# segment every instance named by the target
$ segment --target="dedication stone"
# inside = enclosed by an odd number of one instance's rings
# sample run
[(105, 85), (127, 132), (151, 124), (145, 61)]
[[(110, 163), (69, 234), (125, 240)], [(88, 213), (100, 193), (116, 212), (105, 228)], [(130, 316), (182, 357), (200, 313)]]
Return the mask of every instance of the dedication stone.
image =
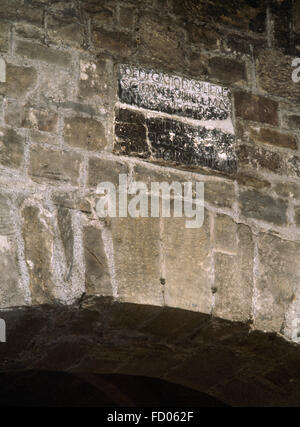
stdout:
[[(234, 134), (231, 114), (232, 106), (230, 89), (209, 83), (151, 70), (127, 65), (121, 65), (119, 80), (119, 99), (125, 109), (124, 104), (144, 109), (149, 111), (138, 110), (140, 115), (146, 113), (147, 118), (144, 124), (148, 140), (146, 141), (149, 146), (153, 158), (190, 166), (202, 166), (233, 174), (236, 170), (236, 160), (234, 148)], [(134, 155), (134, 153), (128, 153), (129, 138), (122, 140), (122, 136), (117, 131), (117, 146), (122, 147), (123, 153)], [(156, 113), (151, 120), (151, 110), (160, 113), (167, 113), (160, 117)], [(125, 126), (124, 124), (117, 123), (118, 129)], [(125, 134), (130, 135), (129, 130)], [(127, 127), (131, 124), (127, 123)]]

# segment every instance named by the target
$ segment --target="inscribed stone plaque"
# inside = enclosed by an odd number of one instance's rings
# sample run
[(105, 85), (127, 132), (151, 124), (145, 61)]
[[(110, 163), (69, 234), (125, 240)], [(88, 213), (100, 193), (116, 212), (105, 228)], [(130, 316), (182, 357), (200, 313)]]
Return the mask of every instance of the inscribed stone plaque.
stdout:
[[(229, 89), (213, 84), (128, 65), (121, 65), (119, 81), (119, 98), (122, 108), (138, 108), (140, 114), (147, 116), (144, 126), (147, 137), (147, 143), (151, 150), (151, 155), (144, 150), (144, 156), (185, 165), (207, 167), (216, 170), (234, 174), (236, 170), (236, 158), (234, 150), (234, 133), (231, 115), (231, 94)], [(124, 138), (117, 132), (117, 151), (127, 154), (135, 155), (130, 148), (130, 123), (122, 123), (117, 120), (118, 129), (122, 127)], [(161, 117), (156, 113), (163, 113)]]

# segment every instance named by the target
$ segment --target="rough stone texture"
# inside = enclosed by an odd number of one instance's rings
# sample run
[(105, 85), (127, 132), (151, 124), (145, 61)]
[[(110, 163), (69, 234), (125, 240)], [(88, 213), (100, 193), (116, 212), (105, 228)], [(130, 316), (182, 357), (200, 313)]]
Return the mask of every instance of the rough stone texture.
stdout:
[(233, 184), (229, 182), (213, 181), (205, 181), (204, 186), (204, 199), (208, 202), (215, 206), (220, 207), (224, 207), (231, 208), (234, 202), (235, 198), (235, 192)]
[[(163, 219), (163, 254), (165, 274), (163, 278), (165, 279), (164, 290), (165, 304), (169, 306), (175, 306), (184, 309), (206, 313), (211, 313), (212, 297), (210, 274), (211, 269), (210, 246), (209, 218), (206, 211), (204, 226), (198, 229), (187, 229), (185, 226), (185, 218), (177, 218)], [(180, 287), (177, 286), (180, 282)]]
[(241, 145), (237, 147), (237, 154), (238, 162), (240, 170), (249, 169), (256, 169), (254, 170), (264, 169), (276, 173), (281, 174), (284, 170), (284, 163), (282, 158), (280, 154), (272, 151), (270, 151), (258, 146)]
[(7, 96), (14, 98), (18, 98), (24, 96), (28, 90), (33, 88), (37, 78), (37, 72), (35, 68), (31, 67), (23, 67), (15, 66), (11, 64), (7, 63), (6, 66), (6, 83), (0, 83), (0, 95)]
[(118, 293), (121, 300), (136, 303), (144, 303), (154, 305), (162, 305), (163, 301), (163, 288), (160, 279), (160, 228), (159, 219), (153, 218), (116, 218), (111, 220), (111, 229), (113, 241), (114, 255), (114, 260), (116, 272), (116, 278), (118, 285)]
[(102, 182), (111, 182), (116, 185), (119, 183), (119, 174), (128, 174), (128, 167), (119, 161), (117, 162), (110, 160), (103, 159), (97, 158), (90, 158), (89, 162), (88, 185), (91, 187), (95, 187)]
[(106, 142), (105, 130), (103, 124), (93, 119), (84, 118), (80, 117), (74, 117), (65, 119), (64, 134), (64, 139), (67, 144), (76, 147), (82, 148), (91, 151), (101, 151), (105, 148), (107, 141)]
[(145, 118), (143, 114), (128, 110), (124, 109), (119, 109), (116, 113), (116, 121), (115, 128), (116, 142), (114, 148), (114, 152), (125, 155), (131, 155), (143, 158), (149, 157), (150, 153), (146, 138), (146, 131)]
[(254, 322), (254, 326), (258, 329), (273, 332), (280, 332), (284, 326), (285, 316), (289, 306), (295, 298), (299, 282), (300, 273), (299, 248), (299, 243), (290, 242), (268, 234), (260, 233), (258, 241), (259, 263), (259, 274), (256, 285), (256, 301)]
[(10, 307), (23, 306), (25, 303), (25, 299), (19, 287), (19, 282), (20, 280), (18, 268), (18, 262), (17, 257), (16, 246), (12, 239), (5, 235), (0, 235), (0, 263), (1, 275), (0, 284), (1, 282), (0, 291), (0, 304), (1, 308), (6, 308)]
[(66, 67), (70, 66), (71, 58), (70, 54), (65, 52), (60, 51), (48, 48), (42, 45), (36, 44), (31, 43), (26, 41), (20, 41), (17, 45), (16, 52), (21, 55), (29, 58), (33, 60), (45, 61), (53, 64), (60, 67)]
[(0, 128), (0, 163), (4, 166), (12, 168), (18, 168), (22, 165), (24, 150), (24, 140), (22, 136), (16, 133), (13, 129), (7, 128)]
[(29, 173), (33, 180), (38, 182), (42, 182), (45, 180), (64, 183), (69, 183), (75, 185), (78, 183), (81, 158), (75, 153), (71, 153), (67, 151), (60, 151), (37, 147), (33, 146), (30, 153), (30, 160)]
[(214, 259), (215, 267), (215, 302), (213, 312), (216, 316), (230, 320), (247, 322), (246, 321), (250, 320), (252, 309), (253, 283), (253, 269), (254, 247), (252, 235), (250, 228), (241, 224), (236, 224), (229, 218), (225, 216), (217, 216), (215, 226), (216, 251)]
[(1, 22), (0, 35), (0, 52), (7, 52), (9, 47), (10, 32), (11, 26), (10, 24), (5, 22)]
[(283, 121), (284, 126), (289, 129), (300, 130), (300, 116), (296, 114), (284, 114), (282, 119)]
[(255, 129), (257, 128), (250, 128), (250, 138), (255, 142), (263, 143), (271, 145), (276, 146), (297, 150), (297, 140), (295, 136), (283, 133), (269, 129), (263, 128)]
[(214, 57), (208, 60), (208, 73), (211, 78), (215, 79), (224, 84), (233, 84), (242, 85), (247, 83), (247, 75), (246, 71), (245, 64), (239, 61), (234, 60), (226, 58), (218, 57)]
[(58, 116), (56, 112), (38, 108), (31, 107), (27, 107), (23, 113), (23, 118), (21, 123), (21, 127), (30, 128), (41, 131), (46, 132), (51, 132), (55, 133), (57, 129)]
[(147, 120), (148, 136), (152, 148), (152, 152), (155, 158), (168, 162), (174, 162), (182, 165), (205, 167), (231, 174), (236, 171), (236, 163), (235, 154), (233, 149), (234, 141), (233, 135), (221, 131), (217, 129), (210, 130), (204, 127), (195, 127), (171, 120), (154, 118)]
[(287, 220), (287, 204), (284, 200), (280, 199), (274, 199), (268, 195), (264, 195), (254, 190), (249, 190), (241, 193), (239, 199), (241, 214), (247, 217), (253, 218), (264, 221), (273, 223), (277, 225), (282, 225), (286, 224)]
[(62, 242), (63, 246), (66, 264), (66, 268), (65, 279), (67, 281), (70, 279), (72, 272), (74, 261), (73, 246), (74, 248), (74, 235), (72, 225), (72, 218), (71, 213), (69, 209), (63, 207), (59, 207), (57, 214), (57, 221)]
[(84, 228), (83, 237), (83, 242), (86, 265), (86, 276), (85, 283), (87, 295), (93, 295), (112, 296), (112, 287), (107, 262), (106, 255), (104, 249), (101, 232), (100, 230), (92, 226), (88, 226)]
[(278, 183), (275, 187), (275, 191), (280, 197), (300, 200), (300, 184), (290, 183), (286, 182)]
[(165, 62), (165, 58), (168, 57), (170, 62), (175, 66), (184, 65), (186, 61), (186, 57), (183, 42), (186, 36), (184, 30), (173, 23), (158, 16), (148, 14), (144, 14), (139, 20), (139, 29), (137, 39), (139, 56), (143, 58), (145, 57), (158, 62)]
[(253, 95), (245, 92), (235, 92), (235, 101), (236, 115), (244, 119), (258, 122), (267, 123), (275, 126), (278, 125), (278, 103), (262, 96)]
[(298, 208), (295, 208), (295, 222), (298, 228), (299, 226), (300, 228), (300, 207), (296, 207)]
[[(6, 82), (0, 84), (0, 121), (1, 127), (0, 162), (0, 188), (10, 198), (0, 197), (1, 306), (39, 305), (0, 312), (8, 323), (8, 343), (0, 346), (0, 372), (43, 369), (156, 376), (202, 390), (230, 404), (246, 405), (299, 404), (299, 345), (292, 345), (272, 333), (282, 334), (285, 338), (298, 342), (297, 332), (291, 337), (289, 330), (297, 315), (299, 273), (300, 199), (299, 112), (299, 84), (292, 82), (292, 59), (300, 53), (299, 7), (289, 0), (261, 2), (248, 0), (226, 2), (219, 0), (144, 0), (81, 0), (69, 2), (41, 0), (1, 0), (0, 5), (0, 51), (7, 65)], [(184, 219), (98, 219), (95, 210), (95, 187), (105, 180), (118, 185), (119, 173), (129, 174), (129, 181), (140, 180), (148, 185), (153, 181), (205, 181), (206, 220), (202, 229), (186, 230)], [(147, 70), (167, 80), (178, 76), (181, 84), (205, 82), (198, 100), (193, 99), (195, 87), (182, 93), (161, 86), (132, 88), (137, 79), (132, 76), (129, 94), (147, 94), (146, 100), (122, 97), (120, 86), (120, 64), (128, 64), (132, 70)], [(230, 136), (220, 144), (209, 145), (208, 138), (220, 131)], [(196, 107), (187, 112), (180, 103), (186, 97)], [(196, 143), (195, 127), (201, 134), (200, 152)], [(160, 158), (157, 140), (167, 156)], [(196, 150), (198, 167), (190, 162)], [(138, 157), (144, 153), (147, 164)], [(221, 141), (216, 135), (209, 142)], [(277, 236), (261, 234), (267, 230)]]
[[(276, 51), (267, 51), (263, 50), (258, 56), (257, 61), (257, 67), (258, 81), (261, 88), (266, 92), (272, 95), (280, 96), (286, 99), (287, 98), (294, 99), (299, 101), (300, 97), (300, 89), (299, 84), (295, 84), (292, 79), (292, 73), (293, 69), (291, 65), (293, 58)], [(278, 78), (274, 79), (274, 69), (276, 69), (276, 75)]]
[(237, 29), (248, 30), (259, 33), (264, 32), (265, 28), (266, 9), (264, 4), (250, 1), (249, 0), (233, 1), (229, 4), (225, 4), (220, 0), (213, 0), (212, 2), (208, 3), (204, 1), (190, 0), (186, 0), (182, 1), (178, 0), (174, 0), (174, 11), (178, 14), (186, 17), (188, 16), (191, 21), (196, 20), (213, 23), (218, 22), (222, 23), (223, 25), (232, 26)]
[(47, 216), (37, 207), (29, 206), (24, 208), (22, 212), (23, 226), (23, 236), (25, 248), (25, 258), (28, 269), (30, 280), (30, 287), (32, 303), (34, 305), (44, 304), (53, 301), (54, 297), (55, 284), (53, 282), (52, 270), (53, 242), (53, 234)]

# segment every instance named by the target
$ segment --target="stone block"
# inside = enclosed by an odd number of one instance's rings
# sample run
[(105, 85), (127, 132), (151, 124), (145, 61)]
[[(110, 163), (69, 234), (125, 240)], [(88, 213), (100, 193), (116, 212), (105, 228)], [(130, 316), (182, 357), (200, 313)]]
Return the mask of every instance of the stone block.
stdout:
[(111, 160), (95, 158), (90, 158), (89, 162), (88, 183), (88, 187), (95, 187), (102, 182), (111, 182), (117, 186), (119, 182), (119, 174), (128, 174), (128, 167), (121, 162), (116, 160)]
[(251, 94), (244, 92), (239, 91), (235, 93), (234, 97), (235, 101), (235, 106), (236, 116), (244, 119), (263, 123), (267, 123), (274, 126), (278, 125), (278, 103), (265, 97)]
[(216, 252), (214, 257), (215, 273), (215, 281), (214, 285), (215, 291), (215, 302), (213, 314), (218, 317), (233, 321), (239, 321), (246, 322), (250, 320), (252, 311), (253, 281), (254, 247), (251, 229), (245, 225), (239, 224), (235, 224), (232, 219), (223, 215), (217, 215), (215, 225), (215, 246)]
[(163, 278), (165, 279), (164, 289), (165, 303), (167, 306), (206, 313), (210, 313), (212, 306), (212, 285), (210, 277), (211, 273), (211, 258), (210, 235), (209, 217), (206, 210), (204, 223), (202, 227), (193, 229), (186, 229), (185, 224), (186, 218), (163, 218), (163, 260), (165, 273)]
[(24, 138), (11, 128), (0, 128), (0, 164), (4, 166), (16, 169), (21, 167), (23, 162), (24, 152), (24, 142), (25, 144)]
[(0, 95), (18, 99), (19, 98), (24, 96), (29, 90), (34, 88), (37, 80), (37, 72), (35, 68), (31, 67), (14, 66), (14, 65), (7, 63), (6, 66), (6, 83), (0, 83)]
[(260, 233), (258, 241), (259, 263), (259, 268), (258, 277), (256, 281), (256, 288), (254, 328), (270, 332), (281, 332), (284, 324), (286, 313), (290, 305), (295, 298), (299, 283), (300, 277), (299, 243), (284, 240), (270, 234)]
[(128, 302), (151, 305), (163, 305), (163, 287), (160, 281), (161, 277), (160, 264), (160, 222), (158, 218), (113, 218), (111, 222), (111, 229), (113, 241), (115, 272), (115, 277), (118, 287), (118, 293), (121, 300)]
[(102, 123), (94, 119), (78, 117), (65, 118), (64, 131), (64, 139), (67, 144), (71, 146), (80, 148), (85, 149), (91, 151), (103, 151), (107, 143), (105, 132), (105, 129)]
[(286, 133), (278, 132), (280, 131), (264, 128), (258, 128), (250, 127), (249, 131), (249, 135), (250, 139), (256, 143), (262, 143), (266, 144), (277, 147), (275, 146), (297, 150), (297, 140), (295, 136)]
[(28, 269), (30, 281), (30, 288), (32, 301), (32, 305), (37, 305), (51, 302), (55, 297), (55, 285), (53, 281), (52, 268), (53, 246), (54, 246), (53, 235), (53, 231), (48, 216), (37, 207), (31, 206), (27, 206), (22, 211), (24, 248), (25, 252), (25, 259)]
[(101, 231), (93, 226), (85, 226), (83, 233), (83, 244), (84, 248), (86, 272), (85, 277), (86, 294), (91, 295), (112, 296), (113, 294), (109, 270), (108, 267), (106, 254), (104, 248)]
[(252, 218), (267, 222), (270, 222), (276, 225), (285, 225), (287, 222), (287, 204), (284, 200), (280, 199), (273, 199), (271, 196), (262, 194), (255, 190), (249, 190), (240, 193), (239, 198), (239, 203), (241, 214), (248, 218)]
[(46, 62), (55, 65), (59, 67), (69, 68), (71, 65), (71, 56), (69, 53), (58, 50), (53, 49), (41, 44), (33, 43), (26, 41), (18, 41), (16, 49), (16, 53), (19, 55), (24, 56), (30, 59), (35, 60)]
[(10, 24), (5, 22), (1, 22), (0, 25), (0, 52), (7, 52), (9, 48), (10, 34), (11, 25)]
[(34, 146), (30, 150), (30, 157), (29, 174), (34, 181), (41, 182), (48, 181), (53, 183), (67, 183), (77, 185), (79, 177), (81, 161), (80, 155), (66, 151), (60, 151)]

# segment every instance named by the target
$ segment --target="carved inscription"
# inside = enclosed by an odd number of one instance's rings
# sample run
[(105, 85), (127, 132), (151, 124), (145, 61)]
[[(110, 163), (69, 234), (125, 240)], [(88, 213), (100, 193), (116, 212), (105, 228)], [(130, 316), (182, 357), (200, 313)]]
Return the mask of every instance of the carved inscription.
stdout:
[[(146, 158), (151, 158), (184, 165), (206, 167), (231, 174), (236, 172), (236, 157), (234, 147), (234, 134), (231, 116), (231, 94), (229, 89), (209, 83), (127, 65), (120, 65), (119, 98), (122, 105), (121, 109), (116, 109), (116, 135), (115, 152)], [(160, 117), (151, 111), (166, 113)], [(149, 111), (138, 110), (133, 107), (142, 108)]]
[(231, 114), (231, 105), (229, 89), (206, 82), (197, 81), (167, 74), (138, 68), (130, 66), (122, 65), (120, 70), (119, 95), (121, 102), (127, 103), (148, 109), (174, 114), (200, 120), (225, 120), (229, 118)]

